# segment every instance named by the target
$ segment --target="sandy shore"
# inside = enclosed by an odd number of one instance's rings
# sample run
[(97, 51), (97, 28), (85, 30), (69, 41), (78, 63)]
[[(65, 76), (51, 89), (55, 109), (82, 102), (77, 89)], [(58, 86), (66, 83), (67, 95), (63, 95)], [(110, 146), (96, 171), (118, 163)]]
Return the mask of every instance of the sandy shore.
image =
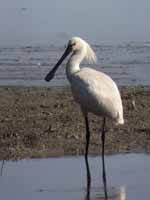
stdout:
[[(0, 87), (0, 159), (16, 159), (28, 157), (43, 157), (69, 155), (79, 155), (84, 153), (85, 141), (85, 131), (82, 116), (78, 105), (74, 102), (69, 88), (54, 88), (26, 87)], [(136, 152), (150, 152), (150, 87), (124, 87), (120, 88), (123, 101), (124, 109), (125, 125), (117, 127), (113, 125), (110, 120), (107, 123), (107, 130), (106, 153), (110, 154), (113, 153)], [(91, 137), (90, 154), (99, 154), (101, 145), (100, 137), (101, 119), (91, 114), (90, 117)]]

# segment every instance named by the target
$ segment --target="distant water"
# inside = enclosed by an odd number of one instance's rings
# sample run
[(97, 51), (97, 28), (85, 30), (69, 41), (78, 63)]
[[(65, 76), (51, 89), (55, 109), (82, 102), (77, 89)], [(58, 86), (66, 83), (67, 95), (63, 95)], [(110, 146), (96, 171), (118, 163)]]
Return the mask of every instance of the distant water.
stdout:
[[(51, 45), (47, 46), (40, 46), (6, 47), (0, 47), (0, 85), (12, 85), (35, 86), (63, 86), (68, 84), (65, 74), (65, 62), (59, 69), (53, 81), (49, 83), (44, 82), (44, 78), (47, 73), (55, 64), (60, 57), (66, 47), (60, 46), (62, 47)], [(97, 64), (93, 65), (89, 65), (85, 63), (81, 64), (87, 66), (95, 68), (108, 74), (120, 85), (150, 85), (150, 42), (131, 42), (129, 43), (123, 43), (116, 45), (111, 45), (106, 44), (98, 45), (92, 45), (92, 47), (96, 53), (98, 60)]]

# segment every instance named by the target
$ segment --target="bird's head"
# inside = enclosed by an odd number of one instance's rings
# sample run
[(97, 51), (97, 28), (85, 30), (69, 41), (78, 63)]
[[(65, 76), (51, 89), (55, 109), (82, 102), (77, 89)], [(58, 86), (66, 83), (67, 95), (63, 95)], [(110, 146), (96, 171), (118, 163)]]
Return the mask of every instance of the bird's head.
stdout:
[(83, 48), (84, 50), (85, 44), (85, 43), (81, 38), (77, 37), (74, 37), (70, 39), (68, 43), (68, 45), (70, 48), (72, 52), (81, 51)]
[(70, 39), (68, 43), (68, 46), (73, 54), (77, 53), (81, 53), (81, 51), (83, 55), (83, 59), (85, 59), (90, 63), (95, 63), (97, 59), (96, 60), (96, 56), (94, 52), (88, 43), (84, 40), (79, 37), (74, 37)]
[(83, 59), (86, 59), (89, 63), (93, 63), (96, 62), (96, 56), (94, 52), (88, 43), (79, 37), (74, 37), (70, 39), (68, 43), (67, 47), (64, 53), (52, 70), (49, 72), (45, 78), (46, 81), (50, 81), (54, 76), (56, 71), (63, 61), (70, 53), (75, 54), (80, 53), (78, 54), (82, 53)]

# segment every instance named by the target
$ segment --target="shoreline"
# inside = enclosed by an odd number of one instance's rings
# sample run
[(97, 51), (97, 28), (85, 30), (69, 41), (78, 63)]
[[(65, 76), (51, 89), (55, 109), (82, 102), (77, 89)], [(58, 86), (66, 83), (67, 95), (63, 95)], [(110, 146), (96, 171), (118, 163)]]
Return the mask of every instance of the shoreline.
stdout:
[[(54, 156), (54, 157), (68, 155), (83, 155), (85, 146), (85, 135), (84, 122), (78, 105), (74, 101), (69, 87), (33, 87), (11, 86), (0, 86), (0, 158), (1, 160), (29, 158), (44, 158)], [(106, 150), (106, 154), (127, 153), (133, 153), (137, 152), (148, 153), (150, 152), (150, 86), (122, 86), (120, 89), (123, 102), (124, 110), (125, 125), (116, 127), (118, 126), (113, 125), (111, 121), (107, 120)], [(100, 135), (101, 118), (90, 114), (89, 118), (91, 133), (91, 140), (89, 150), (90, 155), (99, 155), (101, 146)]]

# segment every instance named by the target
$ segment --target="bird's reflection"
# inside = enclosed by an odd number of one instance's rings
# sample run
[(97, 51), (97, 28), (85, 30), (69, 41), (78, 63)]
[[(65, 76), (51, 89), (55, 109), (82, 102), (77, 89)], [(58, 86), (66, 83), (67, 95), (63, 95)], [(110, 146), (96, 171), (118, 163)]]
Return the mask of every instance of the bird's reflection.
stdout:
[[(86, 196), (85, 200), (91, 200), (91, 174), (88, 160), (88, 156), (85, 156), (85, 161), (87, 176), (87, 185), (86, 192)], [(106, 177), (105, 162), (104, 164), (105, 160), (103, 160), (103, 176), (105, 176), (105, 178), (103, 178), (104, 192), (105, 195), (104, 200), (107, 200), (108, 199), (107, 194), (107, 188), (106, 181)]]
[[(121, 186), (123, 187), (117, 188), (113, 187), (109, 188), (109, 192), (108, 190), (106, 182), (104, 182), (104, 181), (106, 178), (105, 161), (104, 159), (103, 168), (104, 166), (103, 170), (103, 174), (105, 174), (105, 178), (103, 178), (103, 183), (104, 187), (103, 189), (97, 188), (95, 192), (94, 190), (95, 196), (95, 197), (91, 195), (91, 174), (89, 164), (88, 158), (89, 157), (85, 156), (85, 161), (87, 176), (87, 184), (86, 191), (85, 200), (126, 200), (126, 192), (125, 187)], [(106, 194), (107, 192), (108, 196), (106, 196)]]

